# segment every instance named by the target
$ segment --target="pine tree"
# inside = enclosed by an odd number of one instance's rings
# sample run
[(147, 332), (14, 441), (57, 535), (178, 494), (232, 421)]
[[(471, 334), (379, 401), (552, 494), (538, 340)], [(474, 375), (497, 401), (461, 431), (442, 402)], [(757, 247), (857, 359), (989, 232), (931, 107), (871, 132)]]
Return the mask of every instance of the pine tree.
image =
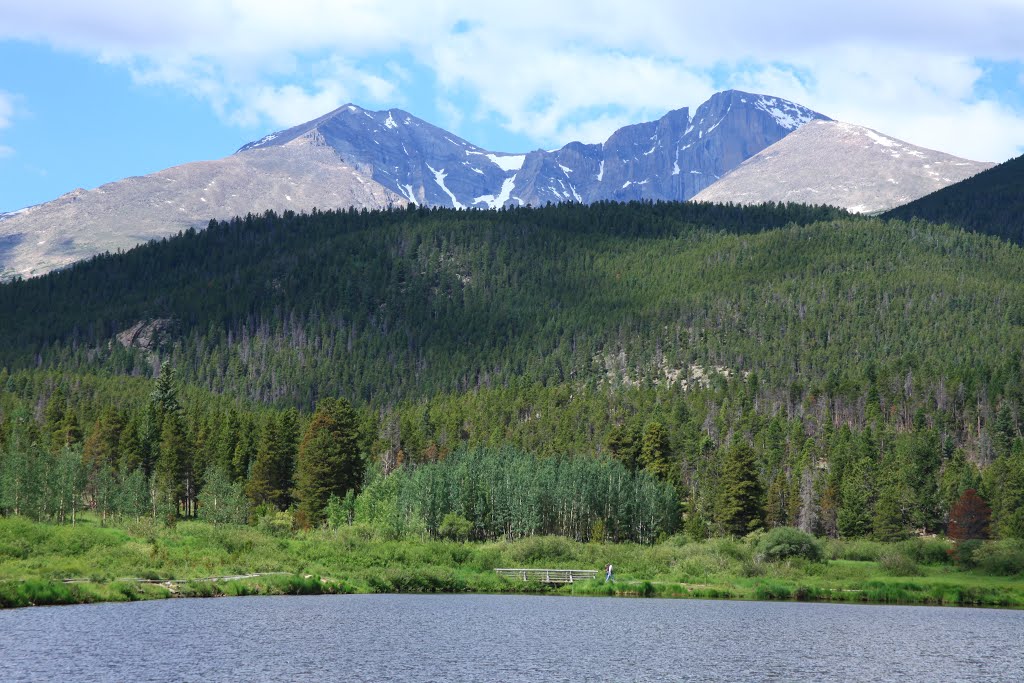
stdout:
[(151, 395), (151, 403), (156, 406), (158, 416), (162, 419), (165, 415), (178, 413), (182, 410), (177, 397), (177, 389), (174, 370), (169, 360), (165, 360), (161, 365), (159, 374), (156, 380), (154, 389)]
[(264, 423), (256, 455), (251, 464), (249, 476), (245, 484), (245, 493), (254, 506), (269, 504), (281, 510), (285, 509), (289, 503), (292, 477), (294, 442), (291, 427), (287, 423), (293, 419), (291, 411), (282, 415), (280, 420), (272, 416)]
[(744, 441), (736, 439), (728, 451), (723, 464), (717, 513), (717, 521), (724, 532), (736, 536), (742, 536), (763, 526), (763, 500), (762, 487), (758, 476), (755, 453), (752, 447)]
[(167, 506), (172, 506), (176, 513), (179, 511), (187, 516), (190, 512), (189, 507), (190, 482), (188, 468), (189, 450), (184, 429), (178, 415), (168, 415), (164, 420), (161, 434), (159, 453), (154, 471), (154, 485), (161, 502)]
[(299, 503), (299, 522), (306, 527), (317, 526), (323, 521), (323, 511), (332, 495), (343, 498), (349, 490), (358, 490), (363, 474), (364, 460), (358, 449), (357, 416), (346, 399), (326, 399), (321, 401), (303, 436), (298, 453), (295, 477), (295, 495)]
[(641, 441), (639, 460), (645, 470), (662, 480), (668, 480), (672, 471), (671, 450), (668, 433), (662, 423), (652, 421), (645, 425)]
[(839, 488), (841, 502), (836, 514), (836, 525), (839, 535), (844, 538), (865, 537), (871, 530), (871, 492), (869, 484), (873, 467), (871, 461), (866, 457), (862, 457), (847, 468)]

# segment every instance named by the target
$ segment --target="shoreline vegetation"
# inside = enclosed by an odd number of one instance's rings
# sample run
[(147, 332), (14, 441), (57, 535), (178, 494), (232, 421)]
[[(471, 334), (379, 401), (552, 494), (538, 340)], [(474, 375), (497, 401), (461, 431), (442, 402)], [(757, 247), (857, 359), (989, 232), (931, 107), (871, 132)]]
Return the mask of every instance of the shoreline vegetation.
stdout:
[[(796, 555), (776, 559), (762, 532), (739, 539), (719, 538), (696, 542), (676, 535), (654, 544), (576, 542), (563, 537), (538, 536), (509, 541), (479, 542), (427, 539), (419, 537), (391, 538), (363, 524), (295, 533), (186, 520), (170, 527), (149, 520), (106, 527), (86, 513), (74, 526), (48, 524), (17, 517), (0, 518), (0, 608), (188, 597), (369, 593), (537, 593), (559, 595), (808, 601), (1024, 608), (1024, 579), (1019, 566), (1024, 549), (1018, 542), (996, 541), (973, 545), (970, 563), (959, 546), (940, 538), (919, 538), (893, 543), (862, 540), (815, 540), (820, 560)], [(615, 583), (604, 583), (603, 578), (556, 587), (504, 579), (494, 574), (495, 567), (599, 568), (610, 562), (616, 567)]]

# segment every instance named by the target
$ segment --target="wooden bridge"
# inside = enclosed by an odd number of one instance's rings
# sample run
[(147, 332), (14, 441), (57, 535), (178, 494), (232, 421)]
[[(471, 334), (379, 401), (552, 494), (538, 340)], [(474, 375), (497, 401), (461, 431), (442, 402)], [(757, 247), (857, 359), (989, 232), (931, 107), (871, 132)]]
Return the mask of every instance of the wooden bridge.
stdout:
[(499, 568), (494, 570), (498, 576), (514, 580), (529, 581), (550, 584), (564, 584), (582, 580), (589, 580), (597, 578), (598, 570), (574, 569), (529, 569)]

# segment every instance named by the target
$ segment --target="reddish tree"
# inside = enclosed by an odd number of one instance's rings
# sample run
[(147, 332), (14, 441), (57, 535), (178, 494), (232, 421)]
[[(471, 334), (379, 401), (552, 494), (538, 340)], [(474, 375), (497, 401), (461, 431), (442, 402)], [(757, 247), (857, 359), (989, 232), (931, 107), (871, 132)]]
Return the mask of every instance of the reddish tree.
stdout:
[(988, 537), (988, 530), (991, 513), (990, 507), (977, 493), (974, 489), (967, 489), (953, 505), (950, 512), (948, 530), (948, 536), (952, 539), (958, 541), (973, 539), (984, 539)]

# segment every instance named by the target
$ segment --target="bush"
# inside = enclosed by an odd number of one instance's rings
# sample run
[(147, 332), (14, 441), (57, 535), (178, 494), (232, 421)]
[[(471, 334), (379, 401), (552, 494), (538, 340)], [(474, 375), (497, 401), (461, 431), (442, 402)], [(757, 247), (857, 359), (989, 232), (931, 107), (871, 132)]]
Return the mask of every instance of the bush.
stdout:
[(866, 539), (832, 541), (830, 545), (831, 558), (852, 561), (876, 562), (880, 557), (884, 544)]
[(257, 529), (261, 532), (276, 536), (283, 536), (290, 535), (295, 525), (295, 520), (291, 511), (273, 511), (268, 514), (260, 518), (257, 524)]
[(950, 552), (950, 557), (957, 566), (966, 569), (973, 569), (976, 565), (975, 555), (982, 546), (983, 541), (976, 539), (969, 540), (958, 542)]
[(787, 600), (791, 598), (792, 593), (789, 587), (778, 583), (768, 582), (758, 582), (755, 586), (755, 598), (759, 600)]
[(920, 576), (921, 572), (915, 561), (905, 553), (896, 548), (891, 548), (883, 551), (878, 561), (884, 572), (892, 576)]
[(951, 545), (948, 541), (937, 538), (914, 538), (899, 543), (897, 547), (911, 559), (921, 564), (944, 564), (949, 562)]
[(824, 556), (821, 544), (811, 535), (792, 527), (777, 527), (759, 538), (756, 545), (759, 556), (765, 560), (772, 561), (794, 558), (801, 558), (816, 562), (822, 561)]
[(973, 559), (977, 567), (986, 574), (1002, 576), (1009, 576), (1024, 574), (1024, 543), (1018, 541), (1007, 540), (982, 543), (973, 554)]
[(438, 534), (443, 538), (455, 541), (467, 541), (472, 530), (472, 522), (454, 512), (449, 512), (444, 517), (438, 528)]
[(572, 558), (574, 554), (574, 543), (569, 539), (559, 536), (532, 536), (517, 541), (513, 543), (509, 553), (514, 560), (528, 564), (539, 561), (564, 560)]

